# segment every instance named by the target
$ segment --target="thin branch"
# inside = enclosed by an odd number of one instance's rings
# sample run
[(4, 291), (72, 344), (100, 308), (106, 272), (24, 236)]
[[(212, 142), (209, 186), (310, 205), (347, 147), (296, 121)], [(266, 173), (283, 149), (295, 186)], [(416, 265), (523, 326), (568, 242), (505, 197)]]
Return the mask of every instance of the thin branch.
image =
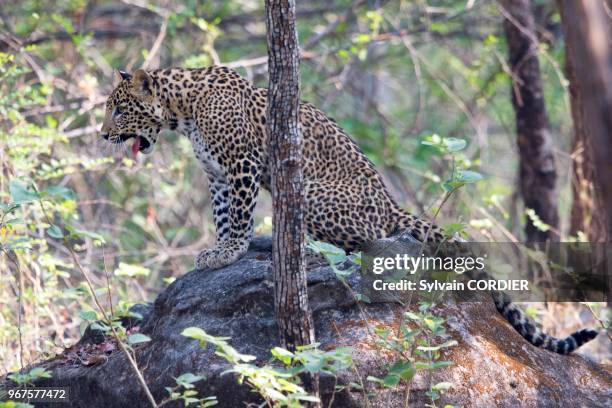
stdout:
[(14, 255), (15, 253), (11, 250), (6, 250), (4, 246), (0, 245), (0, 247), (10, 261), (14, 264), (18, 279), (18, 316), (17, 328), (19, 340), (19, 353), (20, 367), (22, 371), (24, 367), (23, 354), (23, 343), (22, 320), (23, 296), (23, 286), (24, 288), (23, 276), (19, 261)]
[(152, 47), (149, 51), (147, 56), (141, 67), (143, 69), (147, 69), (152, 61), (156, 56), (159, 51), (164, 39), (165, 39), (167, 31), (169, 15), (166, 15), (162, 21), (159, 32), (154, 42)]
[[(73, 261), (85, 279), (95, 304), (112, 332), (121, 350), (125, 354), (137, 377), (152, 407), (156, 408), (157, 404), (134, 358), (119, 336), (114, 326), (111, 318), (101, 304), (97, 296), (92, 282), (89, 275), (81, 264), (75, 252), (69, 242), (65, 235), (63, 238), (63, 245), (69, 252)], [(48, 213), (47, 213), (42, 200), (39, 201), (44, 216), (48, 224), (54, 225)]]
[(301, 48), (304, 50), (310, 49), (318, 43), (324, 38), (333, 33), (340, 24), (345, 22), (349, 20), (355, 14), (356, 10), (362, 6), (365, 2), (365, 0), (357, 0), (343, 15), (339, 16), (321, 32), (316, 34), (312, 35)]
[(62, 133), (68, 138), (75, 138), (90, 134), (98, 133), (100, 129), (101, 125), (102, 124), (95, 124), (97, 125), (93, 125), (80, 128), (78, 128)]

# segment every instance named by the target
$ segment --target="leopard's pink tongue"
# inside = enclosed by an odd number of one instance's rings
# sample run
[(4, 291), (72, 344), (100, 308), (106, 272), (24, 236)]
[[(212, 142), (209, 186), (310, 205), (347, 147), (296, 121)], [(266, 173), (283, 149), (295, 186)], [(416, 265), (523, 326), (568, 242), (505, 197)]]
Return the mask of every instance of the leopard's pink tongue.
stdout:
[(134, 143), (132, 145), (131, 150), (134, 158), (135, 157), (136, 157), (140, 149), (140, 140), (141, 140), (139, 136), (136, 136), (135, 139)]

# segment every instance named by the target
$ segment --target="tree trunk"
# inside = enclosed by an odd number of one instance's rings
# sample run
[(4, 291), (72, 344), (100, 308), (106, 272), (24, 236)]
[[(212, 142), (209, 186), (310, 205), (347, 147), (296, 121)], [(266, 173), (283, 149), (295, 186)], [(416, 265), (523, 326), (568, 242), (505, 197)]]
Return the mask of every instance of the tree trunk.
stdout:
[(504, 29), (508, 45), (509, 61), (512, 72), (512, 100), (516, 116), (517, 143), (520, 156), (520, 189), (525, 207), (534, 210), (537, 217), (552, 228), (545, 231), (535, 226), (534, 220), (529, 217), (525, 229), (527, 242), (543, 242), (549, 240), (558, 240), (558, 228), (559, 220), (557, 207), (556, 172), (552, 140), (542, 87), (538, 57), (538, 45), (534, 22), (529, 0), (501, 0), (504, 19)]
[[(585, 119), (583, 103), (584, 96), (580, 94), (576, 81), (576, 72), (573, 62), (570, 57), (571, 52), (567, 51), (565, 56), (566, 62), (566, 74), (569, 80), (569, 87), (574, 133), (571, 157), (573, 161), (572, 172), (572, 185), (573, 199), (570, 224), (570, 233), (575, 236), (580, 232), (584, 233), (589, 242), (603, 242), (607, 241), (605, 210), (601, 201), (600, 192), (595, 186), (595, 171), (592, 146), (590, 136), (589, 124)], [(566, 50), (572, 45), (566, 43)]]
[(588, 166), (583, 175), (587, 183), (594, 182), (594, 186), (587, 186), (589, 197), (574, 196), (574, 207), (578, 201), (581, 220), (588, 222), (587, 235), (590, 241), (608, 241), (612, 232), (612, 139), (612, 27), (604, 1), (580, 0), (558, 0), (561, 13), (563, 30), (566, 43), (566, 56), (569, 67), (570, 90), (572, 94), (572, 110), (576, 132), (576, 139), (583, 141), (584, 165), (576, 169), (576, 173)]
[[(314, 328), (308, 302), (304, 249), (304, 234), (303, 215), (305, 203), (303, 184), (301, 138), (298, 127), (299, 107), (299, 48), (295, 18), (295, 0), (266, 0), (266, 15), (268, 50), (269, 79), (267, 109), (267, 130), (269, 139), (272, 200), (273, 198), (273, 257), (275, 310), (280, 332), (281, 342), (285, 348), (294, 351), (297, 346), (314, 343)], [(318, 395), (318, 382), (316, 377), (305, 380), (307, 390)]]

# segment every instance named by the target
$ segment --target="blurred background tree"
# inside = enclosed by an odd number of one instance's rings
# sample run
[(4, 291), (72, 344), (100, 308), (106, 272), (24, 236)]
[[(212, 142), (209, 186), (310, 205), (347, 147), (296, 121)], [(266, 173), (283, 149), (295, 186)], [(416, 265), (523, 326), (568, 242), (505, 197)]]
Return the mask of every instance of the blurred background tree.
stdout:
[[(124, 313), (131, 302), (151, 300), (162, 287), (192, 266), (193, 254), (215, 240), (205, 179), (192, 156), (189, 140), (171, 132), (166, 133), (153, 156), (133, 158), (123, 149), (113, 149), (97, 136), (106, 97), (112, 88), (112, 68), (131, 71), (144, 65), (151, 69), (170, 66), (199, 67), (222, 62), (264, 88), (268, 85), (264, 1), (251, 0), (168, 1), (126, 0), (25, 0), (17, 3), (0, 0), (0, 243), (0, 374), (54, 353), (73, 343), (92, 309), (90, 294), (62, 242), (66, 237), (90, 272), (99, 296), (115, 306), (114, 314)], [(297, 3), (298, 32), (302, 49), (301, 98), (314, 103), (343, 126), (381, 170), (398, 201), (417, 214), (432, 215), (445, 195), (444, 182), (455, 167), (479, 172), (485, 179), (451, 196), (436, 219), (452, 231), (464, 231), (477, 240), (523, 240), (527, 220), (543, 229), (550, 228), (521, 201), (510, 71), (501, 5), (491, 0), (315, 0)], [(559, 13), (553, 0), (533, 0), (532, 7), (542, 87), (549, 120), (557, 177), (559, 225), (555, 227), (563, 240), (581, 238), (584, 231), (574, 228), (569, 237), (572, 202), (574, 144)], [(530, 311), (540, 316), (547, 331), (557, 334), (588, 325), (592, 314), (580, 307), (551, 305)], [(425, 143), (443, 137), (465, 139), (468, 147), (452, 157)], [(258, 233), (270, 232), (270, 196), (263, 192), (255, 218)], [(574, 210), (573, 218), (590, 216), (585, 206)]]

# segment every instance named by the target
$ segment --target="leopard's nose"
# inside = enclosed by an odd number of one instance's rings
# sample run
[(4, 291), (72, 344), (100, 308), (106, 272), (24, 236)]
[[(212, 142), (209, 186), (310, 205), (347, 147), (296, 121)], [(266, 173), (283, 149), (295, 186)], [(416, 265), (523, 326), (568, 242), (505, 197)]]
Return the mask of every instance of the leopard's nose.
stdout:
[(109, 138), (109, 133), (101, 133), (102, 138), (104, 138), (106, 140), (110, 139)]

